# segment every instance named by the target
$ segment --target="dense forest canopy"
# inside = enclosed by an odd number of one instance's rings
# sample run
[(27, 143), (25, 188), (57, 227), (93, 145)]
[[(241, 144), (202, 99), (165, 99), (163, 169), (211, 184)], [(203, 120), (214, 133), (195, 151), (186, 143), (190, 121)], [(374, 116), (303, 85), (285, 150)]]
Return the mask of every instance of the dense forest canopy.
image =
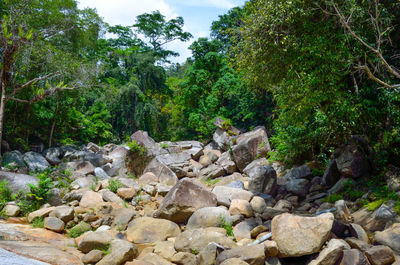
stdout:
[(248, 130), (261, 124), (267, 128), (275, 151), (269, 154), (270, 158), (293, 164), (315, 159), (326, 161), (337, 147), (346, 142), (353, 135), (364, 135), (373, 146), (381, 162), (400, 163), (393, 160), (400, 151), (400, 59), (400, 2), (391, 0), (351, 1), (319, 0), (315, 1), (251, 0), (242, 7), (235, 7), (211, 24), (211, 38), (199, 38), (191, 44), (192, 57), (183, 64), (171, 63), (171, 58), (178, 55), (176, 51), (168, 50), (166, 44), (173, 41), (189, 41), (193, 35), (183, 30), (184, 22), (181, 16), (170, 20), (157, 11), (138, 16), (133, 25), (110, 26), (92, 9), (79, 10), (76, 0), (2, 0), (0, 4), (0, 55), (2, 102), (0, 109), (0, 132), (13, 149), (27, 150), (32, 143), (43, 143), (47, 146), (67, 144), (122, 142), (137, 129), (146, 130), (155, 140), (210, 139), (215, 129), (213, 122), (216, 116), (224, 117), (241, 130)]

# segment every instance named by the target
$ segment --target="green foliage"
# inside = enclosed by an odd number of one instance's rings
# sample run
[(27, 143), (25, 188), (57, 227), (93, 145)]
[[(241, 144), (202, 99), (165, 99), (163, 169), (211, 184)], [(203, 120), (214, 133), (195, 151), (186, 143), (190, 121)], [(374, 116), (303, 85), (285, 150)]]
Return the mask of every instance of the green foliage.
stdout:
[(343, 195), (339, 194), (332, 194), (330, 195), (324, 199), (324, 202), (333, 203), (334, 203), (339, 200), (342, 200), (343, 199)]
[(109, 186), (108, 184), (107, 190), (108, 189), (114, 193), (118, 193), (117, 192), (118, 189), (123, 187), (123, 184), (117, 179), (110, 179), (108, 182)]
[(192, 248), (191, 251), (191, 253), (195, 255), (199, 254), (199, 252), (196, 248)]
[(367, 204), (366, 206), (369, 211), (374, 211), (378, 208), (384, 203), (385, 203), (386, 200), (384, 199), (380, 199), (375, 201), (374, 201)]
[(32, 226), (35, 228), (44, 228), (44, 217), (37, 217), (33, 219), (32, 222)]
[(104, 247), (97, 247), (96, 249), (101, 251), (105, 254), (103, 255), (107, 255), (110, 254), (111, 250), (110, 252), (110, 244), (108, 244)]
[(210, 187), (213, 186), (219, 182), (219, 179), (214, 179), (206, 178), (208, 179), (204, 179), (203, 182), (205, 184)]
[(145, 148), (140, 145), (134, 140), (133, 140), (129, 142), (128, 141), (127, 146), (128, 146), (130, 151), (135, 153), (139, 153), (141, 155), (145, 154), (146, 152)]
[(0, 183), (0, 209), (2, 209), (6, 204), (8, 202), (15, 200), (16, 196), (16, 195), (12, 193), (11, 189), (8, 182), (6, 180), (2, 180)]
[(234, 236), (233, 231), (232, 223), (231, 222), (227, 222), (227, 221), (224, 216), (221, 215), (219, 218), (220, 223), (220, 227), (224, 228), (226, 230), (227, 236)]

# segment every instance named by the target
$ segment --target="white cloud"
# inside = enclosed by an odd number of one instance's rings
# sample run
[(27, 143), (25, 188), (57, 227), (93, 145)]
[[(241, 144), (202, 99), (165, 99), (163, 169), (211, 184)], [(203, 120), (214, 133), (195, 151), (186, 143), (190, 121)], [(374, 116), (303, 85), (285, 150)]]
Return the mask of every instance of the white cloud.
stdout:
[(238, 5), (233, 2), (235, 1), (227, 0), (186, 0), (181, 4), (191, 6), (211, 7), (212, 7), (224, 9), (229, 9), (234, 7)]

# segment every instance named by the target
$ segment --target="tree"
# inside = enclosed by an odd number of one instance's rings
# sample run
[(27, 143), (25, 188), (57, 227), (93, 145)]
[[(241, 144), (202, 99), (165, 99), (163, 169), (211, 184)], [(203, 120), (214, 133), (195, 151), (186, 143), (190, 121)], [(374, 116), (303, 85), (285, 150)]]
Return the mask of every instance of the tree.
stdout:
[(187, 41), (193, 36), (188, 32), (184, 32), (182, 28), (184, 24), (184, 21), (182, 17), (179, 17), (166, 21), (164, 16), (159, 11), (155, 11), (151, 13), (147, 13), (137, 16), (136, 23), (132, 26), (137, 29), (138, 33), (143, 34), (147, 38), (152, 50), (161, 60), (165, 60), (169, 56), (178, 56), (179, 54), (175, 52), (169, 50), (165, 50), (163, 46), (175, 40)]

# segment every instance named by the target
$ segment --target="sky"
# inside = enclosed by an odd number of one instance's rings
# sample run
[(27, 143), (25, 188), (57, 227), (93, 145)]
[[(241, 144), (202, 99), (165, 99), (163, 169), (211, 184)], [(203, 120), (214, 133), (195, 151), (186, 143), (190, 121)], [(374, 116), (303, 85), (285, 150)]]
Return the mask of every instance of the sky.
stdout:
[(219, 15), (223, 15), (230, 9), (236, 6), (242, 6), (246, 0), (78, 0), (79, 4), (79, 8), (96, 8), (97, 12), (105, 21), (111, 25), (122, 25), (126, 26), (134, 24), (136, 16), (145, 13), (149, 13), (158, 9), (168, 20), (181, 15), (184, 19), (185, 23), (184, 30), (190, 32), (194, 37), (189, 41), (184, 43), (179, 41), (175, 41), (167, 45), (166, 48), (180, 53), (180, 57), (172, 58), (170, 61), (182, 63), (192, 54), (188, 48), (192, 42), (200, 37), (209, 37), (212, 21), (217, 20)]

